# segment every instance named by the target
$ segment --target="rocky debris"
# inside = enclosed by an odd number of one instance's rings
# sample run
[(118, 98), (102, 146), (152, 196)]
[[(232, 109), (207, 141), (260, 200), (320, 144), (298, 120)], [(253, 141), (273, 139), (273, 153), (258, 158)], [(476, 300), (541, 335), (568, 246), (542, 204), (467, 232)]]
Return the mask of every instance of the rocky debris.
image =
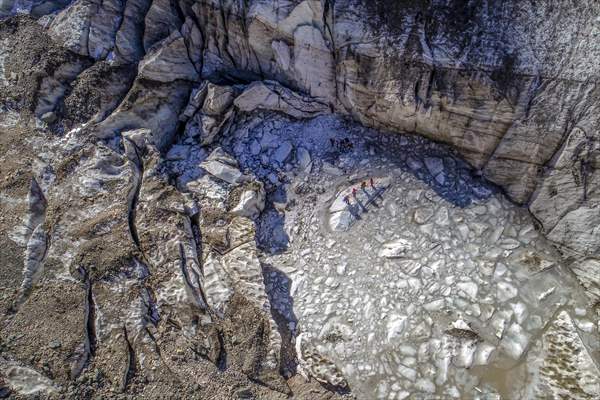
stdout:
[(89, 60), (72, 53), (53, 42), (48, 36), (42, 27), (34, 21), (26, 17), (21, 17), (0, 22), (0, 36), (5, 44), (2, 65), (3, 74), (9, 84), (3, 88), (1, 96), (3, 102), (17, 106), (23, 112), (32, 112), (38, 118), (47, 113), (60, 112), (60, 104), (64, 97), (70, 90), (70, 84), (81, 72), (89, 66)]
[(230, 122), (233, 115), (233, 110), (231, 107), (236, 91), (231, 87), (227, 86), (218, 86), (211, 83), (203, 83), (200, 87), (193, 90), (188, 105), (184, 111), (183, 117), (190, 118), (186, 125), (185, 134), (188, 138), (194, 139), (195, 138), (199, 139), (201, 145), (210, 145), (216, 138), (226, 127)]
[(64, 105), (63, 118), (69, 121), (69, 128), (90, 121), (99, 122), (108, 116), (119, 104), (126, 95), (135, 78), (136, 70), (130, 65), (116, 65), (106, 62), (98, 62), (81, 73), (71, 85), (71, 89), (64, 99)]

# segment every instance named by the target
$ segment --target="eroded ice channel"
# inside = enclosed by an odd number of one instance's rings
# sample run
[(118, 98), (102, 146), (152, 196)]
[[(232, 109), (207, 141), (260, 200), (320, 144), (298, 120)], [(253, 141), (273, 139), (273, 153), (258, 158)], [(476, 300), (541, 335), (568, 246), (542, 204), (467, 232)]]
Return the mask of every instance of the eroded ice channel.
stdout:
[[(269, 192), (269, 204), (259, 222), (259, 241), (265, 252), (262, 262), (273, 308), (285, 319), (296, 340), (300, 369), (324, 381), (343, 385), (344, 378), (358, 398), (372, 399), (437, 398), (526, 398), (556, 394), (593, 398), (600, 395), (598, 371), (598, 316), (586, 311), (584, 294), (561, 262), (554, 248), (537, 233), (529, 213), (506, 200), (499, 191), (474, 175), (467, 165), (442, 146), (412, 136), (384, 135), (331, 116), (300, 122), (269, 114), (238, 121), (220, 145), (238, 159), (241, 169), (248, 169), (265, 182)], [(357, 186), (359, 200), (367, 201), (376, 188), (360, 189), (360, 182), (372, 178), (381, 190), (365, 208), (358, 205), (355, 213), (338, 214), (340, 198)], [(348, 137), (352, 147), (335, 144)]]

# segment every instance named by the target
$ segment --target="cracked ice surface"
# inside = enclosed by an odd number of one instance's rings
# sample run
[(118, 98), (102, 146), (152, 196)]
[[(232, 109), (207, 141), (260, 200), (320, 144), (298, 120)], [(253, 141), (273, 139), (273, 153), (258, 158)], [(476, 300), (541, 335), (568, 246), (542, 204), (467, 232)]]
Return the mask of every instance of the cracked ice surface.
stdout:
[[(495, 189), (471, 174), (467, 166), (443, 147), (415, 137), (381, 135), (330, 116), (297, 123), (273, 115), (239, 121), (225, 144), (244, 169), (249, 169), (266, 183), (270, 202), (259, 223), (259, 241), (265, 252), (262, 261), (287, 274), (292, 285), (273, 274), (265, 274), (273, 306), (289, 320), (289, 328), (298, 336), (299, 367), (320, 380), (339, 383), (340, 371), (359, 398), (403, 399), (412, 396), (418, 398), (476, 398), (483, 395), (512, 397), (506, 386), (506, 376), (517, 368), (527, 368), (523, 360), (536, 354), (527, 354), (562, 309), (571, 311), (583, 301), (580, 289), (561, 265), (555, 250), (538, 234), (528, 213), (509, 202)], [(339, 213), (340, 199), (371, 176), (390, 185), (366, 207), (359, 206), (344, 230), (331, 229), (331, 211)], [(574, 333), (589, 351), (598, 351), (597, 327), (583, 311), (577, 321), (588, 330)], [(598, 380), (591, 379), (580, 397), (599, 395)], [(329, 140), (350, 137), (354, 148), (339, 148)]]

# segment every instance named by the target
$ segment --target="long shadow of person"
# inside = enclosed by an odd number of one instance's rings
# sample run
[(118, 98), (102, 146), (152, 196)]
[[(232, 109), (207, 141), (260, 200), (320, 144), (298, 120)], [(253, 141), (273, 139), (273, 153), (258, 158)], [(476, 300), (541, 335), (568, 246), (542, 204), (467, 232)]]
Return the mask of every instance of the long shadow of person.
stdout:
[(351, 204), (353, 205), (348, 205), (347, 208), (352, 217), (358, 220), (362, 219), (361, 215), (360, 214), (360, 207), (356, 204)]
[(370, 193), (366, 188), (362, 188), (363, 193), (364, 193), (367, 198), (367, 205), (373, 204), (372, 205), (377, 208), (379, 208), (380, 207), (376, 200), (379, 197), (377, 191), (374, 191)]
[(359, 198), (360, 197), (356, 196), (355, 199), (356, 204), (360, 207), (360, 209), (363, 213), (367, 213), (368, 211), (368, 210), (365, 205)]

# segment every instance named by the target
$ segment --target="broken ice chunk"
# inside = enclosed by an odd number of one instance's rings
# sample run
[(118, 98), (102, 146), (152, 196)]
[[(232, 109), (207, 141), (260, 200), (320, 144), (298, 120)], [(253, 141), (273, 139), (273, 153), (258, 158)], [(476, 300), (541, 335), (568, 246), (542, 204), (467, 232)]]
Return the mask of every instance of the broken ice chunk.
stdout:
[(497, 286), (497, 296), (499, 301), (503, 302), (513, 298), (517, 296), (519, 290), (512, 285), (508, 283), (504, 282), (500, 282)]
[(526, 349), (529, 342), (530, 335), (526, 333), (520, 325), (514, 322), (509, 328), (504, 336), (502, 340), (501, 345), (504, 351), (511, 357), (516, 360), (519, 359)]
[(379, 257), (393, 258), (397, 258), (406, 256), (408, 252), (412, 249), (412, 243), (408, 240), (401, 238), (383, 245), (379, 253)]

